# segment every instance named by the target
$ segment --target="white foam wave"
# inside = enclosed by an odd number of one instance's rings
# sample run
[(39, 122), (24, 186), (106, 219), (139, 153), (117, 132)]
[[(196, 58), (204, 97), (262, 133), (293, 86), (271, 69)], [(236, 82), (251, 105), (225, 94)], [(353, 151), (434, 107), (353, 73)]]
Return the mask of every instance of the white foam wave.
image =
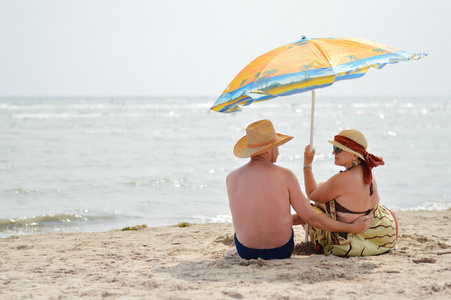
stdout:
[(420, 205), (413, 207), (402, 208), (398, 207), (390, 207), (390, 209), (397, 211), (440, 211), (451, 210), (451, 201), (446, 199), (446, 195), (445, 198), (434, 202), (429, 202), (429, 201), (421, 203)]
[(92, 135), (114, 135), (127, 134), (128, 132), (128, 130), (85, 130), (83, 131), (85, 134)]
[(147, 104), (139, 103), (117, 103), (95, 104), (84, 103), (78, 104), (70, 104), (62, 102), (51, 104), (32, 104), (34, 103), (27, 104), (21, 103), (17, 104), (13, 103), (0, 103), (0, 110), (9, 111), (53, 111), (57, 110), (80, 111), (93, 111), (91, 110), (102, 111), (119, 110), (126, 109), (127, 111), (136, 110), (138, 111), (147, 110), (153, 111), (158, 110), (171, 110), (200, 109), (210, 110), (211, 104), (209, 101), (201, 101), (203, 102), (196, 101), (181, 103), (173, 103), (161, 101), (155, 101), (155, 103), (145, 103)]
[(104, 115), (100, 113), (88, 114), (70, 114), (64, 113), (58, 114), (52, 113), (54, 114), (18, 114), (10, 116), (14, 119), (20, 120), (35, 119), (40, 119), (38, 120), (45, 119), (73, 119), (86, 118), (84, 119), (91, 118), (99, 118), (103, 116)]
[(227, 215), (219, 214), (221, 215), (209, 216), (203, 216), (197, 215), (199, 216), (193, 216), (193, 219), (197, 220), (195, 222), (203, 224), (212, 223), (231, 223), (232, 221), (232, 217), (231, 215)]

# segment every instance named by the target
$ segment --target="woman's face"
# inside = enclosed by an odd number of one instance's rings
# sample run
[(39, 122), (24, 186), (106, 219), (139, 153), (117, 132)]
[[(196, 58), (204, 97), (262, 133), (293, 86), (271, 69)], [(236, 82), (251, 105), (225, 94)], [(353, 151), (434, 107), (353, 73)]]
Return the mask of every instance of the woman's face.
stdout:
[(335, 158), (334, 163), (339, 166), (346, 166), (353, 163), (352, 162), (353, 160), (354, 154), (335, 147), (332, 153), (333, 154)]

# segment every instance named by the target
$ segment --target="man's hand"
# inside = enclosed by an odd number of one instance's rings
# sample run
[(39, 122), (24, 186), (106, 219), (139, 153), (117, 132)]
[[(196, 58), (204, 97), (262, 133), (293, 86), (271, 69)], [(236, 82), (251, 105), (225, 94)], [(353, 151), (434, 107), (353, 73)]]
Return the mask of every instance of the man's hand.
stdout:
[(297, 214), (292, 214), (293, 225), (303, 225), (303, 226), (305, 225), (305, 221), (301, 219), (299, 215)]
[(362, 233), (368, 230), (374, 219), (372, 216), (368, 215), (365, 215), (358, 218), (352, 223), (354, 227), (354, 229), (352, 233)]

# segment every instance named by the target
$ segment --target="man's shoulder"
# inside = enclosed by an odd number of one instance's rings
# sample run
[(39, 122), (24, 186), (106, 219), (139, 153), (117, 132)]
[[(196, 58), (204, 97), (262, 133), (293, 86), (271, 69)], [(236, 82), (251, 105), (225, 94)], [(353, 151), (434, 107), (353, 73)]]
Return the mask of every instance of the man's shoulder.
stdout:
[(293, 171), (287, 168), (277, 165), (274, 164), (273, 166), (276, 171), (284, 174), (288, 176), (295, 176)]
[(240, 172), (247, 167), (248, 164), (244, 164), (246, 165), (243, 165), (233, 170), (229, 173), (229, 175), (232, 174), (238, 173)]
[(293, 172), (291, 170), (285, 167), (280, 166), (275, 164), (273, 164), (273, 166), (280, 170), (291, 172)]
[(244, 165), (242, 166), (237, 168), (231, 171), (227, 176), (227, 178), (232, 178), (238, 176), (238, 174), (243, 173), (245, 168), (246, 168), (246, 165)]

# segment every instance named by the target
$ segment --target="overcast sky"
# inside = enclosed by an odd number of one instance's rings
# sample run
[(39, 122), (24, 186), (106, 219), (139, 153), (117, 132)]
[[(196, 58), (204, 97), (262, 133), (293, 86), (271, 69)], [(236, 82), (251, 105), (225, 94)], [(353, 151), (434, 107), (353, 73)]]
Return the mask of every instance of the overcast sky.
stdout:
[(205, 96), (218, 97), (237, 74), (252, 60), (263, 53), (299, 39), (304, 35), (308, 37), (350, 37), (366, 39), (392, 46), (411, 53), (429, 53), (421, 60), (388, 65), (380, 70), (371, 69), (363, 78), (341, 82), (316, 92), (322, 95), (337, 96), (450, 96), (451, 21), (449, 16), (451, 9), (451, 0), (422, 1), (412, 0), (365, 1), (347, 0), (300, 1), (228, 0), (163, 0), (159, 1), (77, 0), (70, 1), (58, 0), (0, 0), (0, 96)]

